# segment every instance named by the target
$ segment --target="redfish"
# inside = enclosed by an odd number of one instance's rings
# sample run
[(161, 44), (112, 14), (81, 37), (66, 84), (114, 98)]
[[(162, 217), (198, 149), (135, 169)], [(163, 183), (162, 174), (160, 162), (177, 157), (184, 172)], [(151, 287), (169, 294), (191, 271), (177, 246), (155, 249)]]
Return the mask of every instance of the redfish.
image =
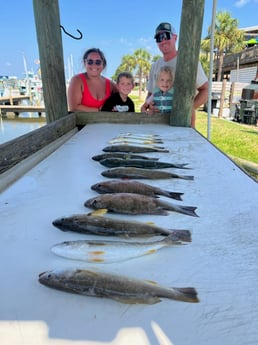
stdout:
[(183, 206), (165, 202), (155, 198), (144, 195), (131, 193), (115, 193), (113, 194), (105, 194), (88, 199), (84, 204), (84, 206), (95, 210), (100, 209), (106, 209), (109, 211), (117, 213), (122, 213), (134, 215), (141, 214), (148, 214), (167, 215), (170, 213), (167, 211), (172, 211), (180, 213), (191, 216), (198, 217), (195, 211), (197, 207), (187, 206)]
[(110, 193), (134, 193), (141, 194), (153, 197), (158, 197), (159, 195), (164, 196), (177, 200), (182, 200), (181, 196), (185, 193), (174, 192), (165, 190), (151, 185), (136, 181), (128, 180), (110, 180), (106, 181), (102, 181), (91, 186), (91, 189), (101, 194)]

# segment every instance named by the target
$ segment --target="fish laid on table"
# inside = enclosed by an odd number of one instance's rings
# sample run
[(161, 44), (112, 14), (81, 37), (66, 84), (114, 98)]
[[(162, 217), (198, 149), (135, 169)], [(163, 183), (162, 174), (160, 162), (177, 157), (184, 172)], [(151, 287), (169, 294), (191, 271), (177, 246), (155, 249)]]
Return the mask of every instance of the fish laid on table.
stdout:
[(158, 144), (162, 144), (163, 142), (161, 139), (152, 137), (147, 138), (141, 137), (117, 137), (108, 141), (109, 144), (118, 144), (122, 143), (131, 144), (144, 144), (149, 145)]
[(143, 155), (139, 155), (135, 154), (118, 152), (114, 152), (112, 153), (105, 153), (93, 156), (92, 159), (96, 161), (99, 161), (108, 158), (113, 158), (130, 159), (134, 159), (151, 160), (159, 160), (159, 158), (153, 157), (148, 157)]
[(191, 176), (185, 175), (181, 175), (165, 171), (155, 170), (156, 169), (151, 170), (139, 168), (131, 167), (119, 167), (117, 168), (113, 168), (106, 170), (101, 173), (102, 176), (112, 178), (136, 179), (153, 179), (151, 180), (164, 179), (177, 178), (187, 180), (193, 180), (195, 176), (189, 175)]
[(172, 211), (191, 216), (198, 217), (195, 211), (197, 207), (187, 206), (183, 206), (175, 204), (165, 202), (156, 198), (155, 198), (140, 194), (128, 193), (116, 193), (112, 194), (104, 194), (88, 199), (84, 204), (84, 206), (95, 210), (100, 209), (105, 209), (112, 212), (118, 213), (122, 213), (135, 215), (140, 214), (148, 214), (167, 215), (170, 213), (167, 211)]
[(143, 139), (143, 138), (146, 139), (156, 139), (160, 138), (160, 135), (156, 134), (136, 133), (129, 132), (127, 133), (123, 133), (119, 134), (116, 138), (135, 138), (140, 139), (138, 138)]
[(138, 153), (157, 152), (163, 152), (165, 153), (170, 151), (162, 147), (154, 146), (147, 146), (141, 145), (143, 146), (125, 145), (111, 145), (103, 148), (103, 151), (106, 152), (123, 152)]
[(107, 158), (99, 161), (103, 166), (110, 167), (110, 168), (115, 167), (136, 167), (144, 169), (155, 169), (174, 168), (183, 169), (187, 169), (189, 168), (185, 167), (188, 163), (180, 164), (165, 162), (161, 162), (154, 160), (134, 159), (109, 158)]
[(163, 287), (154, 282), (123, 276), (121, 275), (90, 270), (72, 269), (70, 270), (52, 270), (40, 273), (38, 279), (40, 283), (51, 288), (77, 294), (85, 295), (95, 297), (101, 297), (110, 298), (122, 303), (133, 304), (139, 303), (146, 304), (152, 304), (160, 302), (161, 298), (165, 298), (175, 300), (186, 302), (199, 302), (196, 289), (191, 287), (182, 288), (172, 287)]
[(70, 259), (84, 261), (92, 263), (108, 263), (119, 262), (154, 253), (158, 250), (164, 247), (183, 244), (179, 239), (172, 234), (162, 239), (150, 242), (120, 241), (86, 240), (67, 241), (56, 244), (51, 248), (52, 252), (59, 256)]
[(110, 180), (106, 181), (102, 181), (91, 186), (91, 189), (101, 194), (110, 193), (134, 193), (141, 194), (153, 197), (164, 196), (177, 200), (182, 200), (181, 196), (185, 193), (174, 192), (168, 191), (151, 185), (136, 181), (132, 180)]
[(167, 229), (162, 227), (156, 226), (155, 224), (140, 222), (139, 221), (113, 218), (83, 214), (77, 214), (66, 217), (62, 217), (57, 219), (52, 222), (54, 226), (63, 231), (70, 231), (85, 234), (90, 234), (102, 236), (117, 236), (126, 238), (137, 237), (164, 236), (172, 235), (180, 241), (187, 242), (191, 242), (191, 232), (188, 230)]

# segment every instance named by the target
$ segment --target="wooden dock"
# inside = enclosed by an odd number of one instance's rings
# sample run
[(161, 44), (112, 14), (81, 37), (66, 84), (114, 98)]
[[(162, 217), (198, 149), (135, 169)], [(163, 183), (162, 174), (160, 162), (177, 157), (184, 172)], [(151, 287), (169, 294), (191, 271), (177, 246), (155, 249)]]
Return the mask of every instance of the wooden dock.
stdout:
[(45, 107), (43, 106), (25, 105), (0, 105), (0, 113), (2, 116), (6, 116), (7, 113), (10, 112), (14, 113), (17, 117), (20, 113), (29, 112), (35, 112), (39, 114), (39, 115), (44, 112), (45, 112)]
[(8, 103), (13, 104), (17, 103), (16, 104), (20, 101), (24, 100), (28, 100), (30, 97), (27, 95), (11, 96), (11, 95), (8, 97), (0, 97), (0, 104), (4, 104)]

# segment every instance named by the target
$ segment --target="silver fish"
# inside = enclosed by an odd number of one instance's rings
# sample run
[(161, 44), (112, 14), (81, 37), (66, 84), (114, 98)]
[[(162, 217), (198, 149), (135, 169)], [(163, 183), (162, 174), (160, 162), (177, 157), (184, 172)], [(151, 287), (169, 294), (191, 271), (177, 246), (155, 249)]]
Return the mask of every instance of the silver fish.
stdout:
[(108, 263), (119, 262), (154, 253), (160, 249), (168, 246), (184, 244), (176, 238), (178, 237), (172, 234), (160, 240), (150, 242), (120, 241), (86, 240), (65, 241), (54, 245), (51, 249), (54, 254), (70, 259), (79, 260), (94, 263)]
[(187, 163), (182, 164), (178, 163), (161, 162), (154, 160), (133, 159), (128, 159), (116, 158), (111, 157), (109, 158), (103, 159), (98, 162), (103, 165), (110, 168), (115, 167), (134, 167), (146, 169), (159, 169), (170, 168), (189, 169), (186, 167)]
[(135, 215), (140, 214), (148, 214), (167, 215), (170, 213), (167, 211), (172, 211), (180, 213), (191, 216), (198, 217), (195, 211), (197, 207), (187, 206), (183, 206), (165, 202), (155, 198), (144, 195), (132, 193), (116, 193), (112, 194), (104, 194), (88, 199), (83, 205), (92, 209), (106, 209), (109, 211), (117, 213), (122, 213)]
[(189, 230), (184, 230), (168, 229), (157, 226), (154, 224), (141, 222), (137, 221), (106, 217), (83, 214), (76, 214), (69, 217), (62, 217), (57, 219), (53, 221), (53, 225), (63, 231), (71, 231), (79, 233), (109, 236), (116, 236), (128, 238), (133, 237), (139, 237), (160, 236), (158, 235), (166, 236), (171, 235), (176, 236), (179, 241), (191, 242), (191, 234)]
[(162, 147), (154, 146), (147, 146), (141, 145), (143, 146), (125, 145), (109, 145), (111, 146), (107, 146), (102, 150), (105, 152), (123, 152), (138, 153), (157, 152), (168, 152), (170, 151)]
[(165, 190), (151, 185), (136, 181), (128, 180), (110, 180), (106, 181), (102, 181), (91, 186), (91, 189), (101, 194), (110, 193), (134, 193), (141, 194), (153, 197), (157, 197), (160, 195), (168, 197), (177, 200), (182, 200), (181, 196), (185, 193), (174, 192)]
[(149, 138), (123, 137), (118, 137), (108, 141), (109, 144), (120, 144), (125, 145), (123, 144), (136, 145), (141, 144), (146, 145), (163, 144), (163, 141), (160, 139), (153, 138)]
[(154, 282), (123, 276), (116, 274), (102, 272), (98, 271), (75, 269), (73, 270), (52, 270), (40, 273), (38, 279), (40, 283), (51, 288), (77, 294), (85, 295), (89, 296), (110, 298), (122, 303), (133, 304), (139, 303), (146, 304), (152, 304), (161, 302), (161, 298), (165, 298), (175, 300), (194, 303), (199, 302), (196, 289), (191, 287), (182, 288), (168, 287), (161, 286)]
[(125, 137), (142, 138), (160, 138), (160, 135), (156, 134), (146, 133), (148, 134), (144, 133), (139, 133), (127, 132), (125, 133), (121, 133), (117, 136), (120, 137)]
[(118, 178), (139, 179), (164, 179), (177, 178), (187, 180), (193, 180), (195, 176), (189, 175), (181, 175), (165, 171), (155, 170), (156, 169), (151, 170), (139, 168), (131, 167), (120, 167), (118, 168), (113, 168), (106, 170), (101, 173), (102, 176), (112, 178)]
[(128, 153), (118, 152), (114, 152), (112, 153), (105, 153), (93, 156), (92, 159), (96, 161), (99, 161), (108, 158), (113, 158), (130, 159), (136, 159), (153, 160), (159, 160), (159, 158), (153, 157), (149, 157), (141, 155), (134, 154)]

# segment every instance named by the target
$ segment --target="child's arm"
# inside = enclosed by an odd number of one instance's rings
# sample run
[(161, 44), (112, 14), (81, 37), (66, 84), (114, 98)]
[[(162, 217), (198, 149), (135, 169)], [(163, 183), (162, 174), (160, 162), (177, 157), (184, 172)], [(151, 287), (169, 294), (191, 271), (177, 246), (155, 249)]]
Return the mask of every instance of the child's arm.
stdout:
[(153, 94), (151, 94), (146, 100), (144, 104), (141, 107), (141, 112), (149, 113), (150, 107), (150, 105), (153, 101)]

